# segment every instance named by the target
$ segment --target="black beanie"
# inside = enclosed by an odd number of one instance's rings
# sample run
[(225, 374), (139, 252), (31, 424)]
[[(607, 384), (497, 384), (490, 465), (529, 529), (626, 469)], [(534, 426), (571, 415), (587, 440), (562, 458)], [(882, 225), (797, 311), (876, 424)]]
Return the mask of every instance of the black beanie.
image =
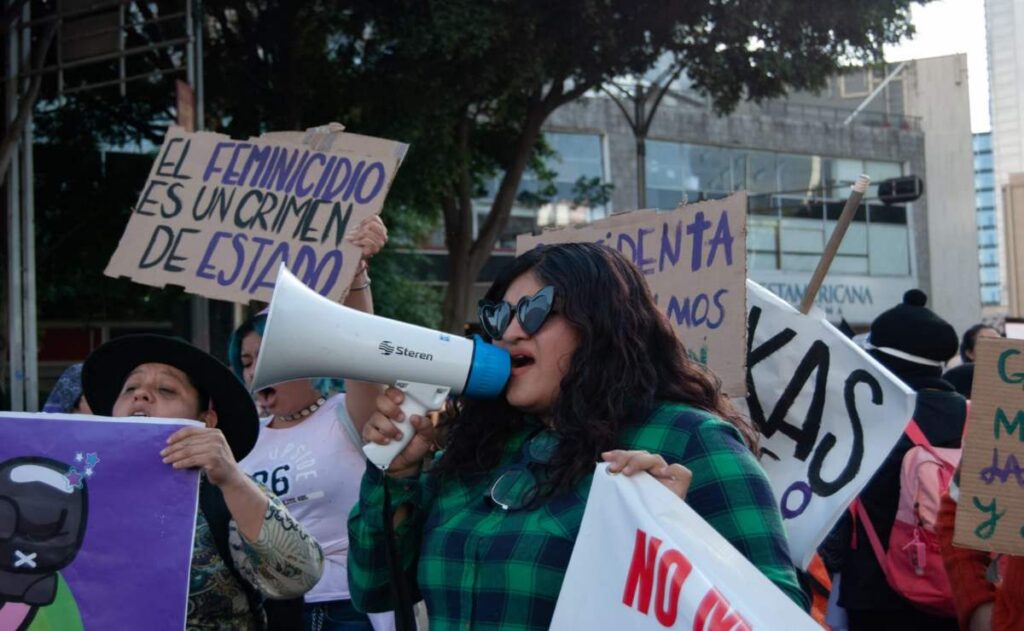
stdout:
[(927, 295), (919, 289), (911, 289), (904, 294), (902, 303), (884, 312), (873, 321), (870, 328), (870, 344), (877, 348), (891, 348), (910, 355), (939, 362), (946, 362), (957, 353), (959, 342), (955, 329), (947, 322), (925, 306), (927, 302)]

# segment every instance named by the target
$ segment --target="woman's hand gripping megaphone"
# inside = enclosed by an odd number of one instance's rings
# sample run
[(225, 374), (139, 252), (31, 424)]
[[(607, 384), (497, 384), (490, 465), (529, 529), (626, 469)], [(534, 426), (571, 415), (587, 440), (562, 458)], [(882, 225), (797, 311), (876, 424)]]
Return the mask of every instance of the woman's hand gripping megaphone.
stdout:
[(421, 471), (423, 461), (427, 454), (436, 450), (436, 429), (428, 416), (416, 414), (407, 419), (401, 407), (406, 398), (404, 393), (396, 388), (391, 387), (377, 397), (377, 410), (370, 418), (363, 429), (363, 439), (369, 444), (395, 448), (397, 444), (406, 444), (391, 462), (387, 472), (394, 477), (409, 477), (417, 474)]

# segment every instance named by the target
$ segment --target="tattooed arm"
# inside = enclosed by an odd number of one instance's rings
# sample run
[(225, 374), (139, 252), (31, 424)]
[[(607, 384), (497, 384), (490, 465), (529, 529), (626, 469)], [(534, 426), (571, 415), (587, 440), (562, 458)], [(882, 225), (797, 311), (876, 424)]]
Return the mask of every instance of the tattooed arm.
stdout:
[(249, 540), (239, 532), (237, 525), (233, 520), (230, 524), (229, 539), (233, 560), (241, 575), (266, 597), (274, 599), (294, 598), (306, 594), (319, 580), (323, 570), (323, 553), (318, 543), (288, 511), (278, 499), (270, 494), (264, 487), (260, 486), (261, 491), (266, 494), (269, 500), (258, 538), (254, 541)]

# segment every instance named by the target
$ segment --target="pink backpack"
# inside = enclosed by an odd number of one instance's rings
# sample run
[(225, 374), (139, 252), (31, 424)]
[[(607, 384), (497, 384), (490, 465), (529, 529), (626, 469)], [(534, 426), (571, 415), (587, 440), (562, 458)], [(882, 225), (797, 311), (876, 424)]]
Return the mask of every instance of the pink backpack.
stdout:
[(915, 445), (904, 456), (901, 470), (899, 504), (890, 535), (888, 549), (884, 550), (867, 512), (858, 499), (851, 506), (855, 520), (861, 520), (875, 555), (892, 589), (921, 609), (938, 615), (955, 616), (951, 586), (944, 567), (936, 529), (941, 496), (948, 488), (961, 456), (961, 449), (932, 447), (916, 422), (912, 419), (904, 432)]

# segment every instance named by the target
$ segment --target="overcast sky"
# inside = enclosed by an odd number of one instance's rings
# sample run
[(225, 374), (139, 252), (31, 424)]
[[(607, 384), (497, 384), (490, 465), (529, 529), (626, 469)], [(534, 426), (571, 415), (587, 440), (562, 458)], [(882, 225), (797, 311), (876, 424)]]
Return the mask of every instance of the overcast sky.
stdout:
[(957, 53), (968, 53), (968, 65), (972, 130), (976, 133), (990, 131), (986, 39), (984, 13), (984, 0), (937, 0), (924, 6), (912, 5), (912, 19), (917, 31), (915, 37), (896, 46), (886, 48), (886, 60), (891, 61), (932, 57)]

